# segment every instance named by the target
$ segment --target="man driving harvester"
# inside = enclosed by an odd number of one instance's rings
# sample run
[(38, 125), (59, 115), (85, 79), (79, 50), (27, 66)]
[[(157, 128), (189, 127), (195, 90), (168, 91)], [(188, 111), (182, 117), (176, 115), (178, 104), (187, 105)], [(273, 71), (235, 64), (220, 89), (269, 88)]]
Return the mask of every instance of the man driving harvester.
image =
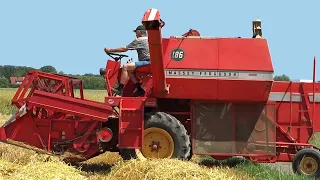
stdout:
[(113, 52), (125, 52), (129, 50), (136, 50), (138, 55), (138, 62), (134, 62), (128, 63), (123, 65), (120, 79), (119, 86), (116, 88), (112, 88), (113, 93), (118, 94), (116, 95), (122, 96), (123, 92), (123, 88), (128, 76), (130, 77), (132, 82), (136, 85), (137, 90), (134, 94), (134, 96), (139, 96), (144, 94), (145, 92), (141, 85), (134, 74), (134, 70), (137, 68), (150, 64), (150, 57), (148, 41), (147, 32), (144, 26), (140, 24), (134, 31), (136, 34), (136, 39), (126, 46), (121, 47), (113, 49), (109, 48), (105, 48), (104, 50), (107, 54)]

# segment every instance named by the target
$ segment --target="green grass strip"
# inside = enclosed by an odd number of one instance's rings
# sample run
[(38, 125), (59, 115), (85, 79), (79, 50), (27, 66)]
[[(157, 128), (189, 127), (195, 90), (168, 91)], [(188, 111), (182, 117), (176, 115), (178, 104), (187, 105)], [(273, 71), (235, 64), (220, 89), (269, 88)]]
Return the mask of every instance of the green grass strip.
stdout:
[(309, 178), (294, 174), (285, 172), (278, 171), (277, 169), (270, 167), (269, 167), (265, 164), (254, 163), (246, 159), (238, 158), (234, 157), (226, 160), (220, 161), (215, 160), (209, 156), (205, 156), (201, 158), (200, 164), (201, 164), (208, 167), (217, 166), (225, 166), (231, 168), (233, 168), (238, 171), (243, 172), (247, 174), (253, 178), (259, 180), (309, 180), (312, 178)]

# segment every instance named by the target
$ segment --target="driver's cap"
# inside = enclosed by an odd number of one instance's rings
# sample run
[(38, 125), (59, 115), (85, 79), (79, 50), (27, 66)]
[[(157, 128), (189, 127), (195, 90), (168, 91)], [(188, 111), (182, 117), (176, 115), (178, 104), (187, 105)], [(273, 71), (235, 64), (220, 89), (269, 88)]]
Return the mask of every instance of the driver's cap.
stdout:
[(144, 26), (143, 25), (139, 25), (135, 30), (132, 31), (136, 32), (137, 30), (141, 30), (145, 31), (146, 30)]

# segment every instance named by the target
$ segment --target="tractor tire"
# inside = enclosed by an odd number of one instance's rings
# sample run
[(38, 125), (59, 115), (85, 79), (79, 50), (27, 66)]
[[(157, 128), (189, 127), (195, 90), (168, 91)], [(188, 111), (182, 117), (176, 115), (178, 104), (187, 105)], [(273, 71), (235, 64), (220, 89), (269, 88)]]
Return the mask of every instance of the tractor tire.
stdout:
[(318, 178), (316, 179), (320, 178), (320, 154), (319, 150), (310, 148), (306, 148), (301, 150), (294, 156), (292, 163), (292, 168), (294, 173), (305, 176), (309, 177)]
[(145, 117), (144, 143), (142, 148), (134, 150), (130, 149), (122, 149), (119, 153), (124, 160), (128, 160), (132, 158), (144, 159), (147, 158), (175, 158), (183, 160), (187, 160), (191, 159), (191, 144), (190, 139), (185, 128), (180, 121), (173, 116), (163, 112), (157, 112), (153, 114), (147, 114)]

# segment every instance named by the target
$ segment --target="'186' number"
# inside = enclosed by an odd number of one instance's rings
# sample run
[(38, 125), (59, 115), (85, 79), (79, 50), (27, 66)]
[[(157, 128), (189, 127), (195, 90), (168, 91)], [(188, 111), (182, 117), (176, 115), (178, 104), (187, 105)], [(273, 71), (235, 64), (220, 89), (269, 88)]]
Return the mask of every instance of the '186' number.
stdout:
[(171, 57), (175, 58), (179, 58), (179, 59), (183, 58), (183, 52), (181, 51), (179, 52), (173, 52), (173, 56)]
[(171, 58), (176, 61), (180, 61), (184, 58), (184, 54), (185, 55), (183, 50), (179, 48), (177, 49), (173, 49), (171, 53)]

